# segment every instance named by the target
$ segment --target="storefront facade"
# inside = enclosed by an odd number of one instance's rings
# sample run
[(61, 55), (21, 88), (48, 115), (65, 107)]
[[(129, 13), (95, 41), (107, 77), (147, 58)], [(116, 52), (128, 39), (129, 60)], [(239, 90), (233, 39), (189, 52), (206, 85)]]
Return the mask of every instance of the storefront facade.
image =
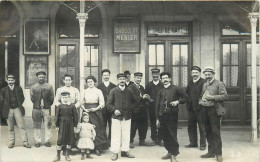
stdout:
[[(253, 2), (164, 2), (157, 1), (153, 2), (125, 2), (86, 2), (86, 11), (95, 8), (89, 12), (85, 30), (85, 43), (84, 76), (93, 75), (97, 77), (100, 84), (102, 78), (100, 74), (102, 69), (107, 68), (111, 70), (111, 80), (116, 84), (116, 74), (128, 69), (132, 73), (139, 71), (144, 73), (142, 86), (151, 80), (150, 68), (156, 67), (171, 73), (173, 84), (185, 88), (190, 77), (190, 69), (194, 64), (203, 68), (207, 66), (213, 66), (216, 71), (216, 78), (222, 80), (227, 87), (229, 98), (225, 103), (228, 110), (223, 120), (226, 123), (237, 125), (249, 124), (251, 118), (250, 91), (250, 70), (251, 66), (250, 53), (250, 23), (246, 10), (251, 11)], [(35, 71), (42, 69), (46, 70), (48, 74), (48, 81), (56, 89), (62, 85), (62, 76), (67, 72), (74, 76), (73, 86), (79, 87), (79, 63), (80, 59), (79, 54), (80, 47), (79, 30), (79, 23), (76, 18), (79, 11), (79, 2), (22, 2), (17, 1), (13, 2), (0, 2), (1, 28), (0, 42), (1, 78), (7, 72), (17, 74), (17, 80), (24, 90), (26, 99), (24, 105), (26, 109), (26, 116), (31, 116), (32, 106), (29, 93), (29, 88), (35, 81)], [(179, 119), (183, 121), (187, 121), (187, 113), (184, 104), (180, 109)], [(37, 33), (43, 37), (41, 44), (37, 42)], [(258, 78), (259, 74), (260, 63), (258, 60)], [(11, 24), (8, 28), (2, 24)], [(35, 33), (40, 27), (41, 31)]]

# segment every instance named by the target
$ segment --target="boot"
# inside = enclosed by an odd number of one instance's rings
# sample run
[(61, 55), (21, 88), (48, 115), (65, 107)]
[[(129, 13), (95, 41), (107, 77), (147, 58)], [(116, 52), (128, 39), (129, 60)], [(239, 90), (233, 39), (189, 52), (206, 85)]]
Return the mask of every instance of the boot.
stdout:
[(66, 161), (71, 161), (70, 157), (69, 156), (69, 149), (66, 149), (65, 157)]
[(57, 155), (55, 159), (52, 161), (55, 162), (59, 161), (61, 157), (60, 158), (60, 154), (61, 150), (57, 150)]
[(81, 160), (84, 160), (85, 159), (84, 154), (84, 152), (81, 152)]
[(86, 153), (86, 157), (90, 159), (91, 159), (94, 157), (90, 156), (90, 153)]

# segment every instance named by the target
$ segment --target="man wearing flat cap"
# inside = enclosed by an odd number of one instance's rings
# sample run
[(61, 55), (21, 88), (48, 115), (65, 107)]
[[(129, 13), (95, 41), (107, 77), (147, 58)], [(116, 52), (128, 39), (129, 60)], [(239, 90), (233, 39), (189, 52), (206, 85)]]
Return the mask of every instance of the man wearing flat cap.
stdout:
[(185, 103), (187, 96), (184, 91), (180, 88), (174, 85), (171, 85), (171, 77), (170, 73), (166, 72), (162, 72), (160, 75), (161, 80), (164, 85), (164, 88), (159, 91), (157, 95), (156, 112), (155, 110), (156, 119), (157, 127), (160, 127), (161, 132), (164, 145), (165, 149), (169, 152), (164, 156), (162, 158), (163, 160), (168, 159), (172, 160), (170, 161), (172, 162), (176, 162), (176, 157), (179, 153), (179, 145), (177, 139), (178, 116), (178, 105), (181, 104)]
[(155, 106), (157, 102), (157, 95), (159, 91), (159, 90), (163, 89), (164, 86), (159, 77), (160, 73), (160, 69), (155, 68), (151, 70), (153, 80), (151, 81), (146, 85), (145, 92), (146, 93), (150, 96), (149, 109), (149, 113), (151, 129), (151, 137), (152, 141), (153, 141), (151, 145), (155, 145), (157, 144), (161, 146), (163, 146), (162, 138), (160, 129), (157, 130), (155, 112)]
[(135, 83), (131, 81), (131, 75), (130, 71), (126, 70), (127, 71), (124, 71), (125, 76), (126, 74), (126, 83), (125, 81), (126, 87), (127, 87), (133, 83)]
[(34, 133), (35, 143), (35, 147), (40, 147), (41, 143), (41, 128), (42, 122), (44, 122), (45, 132), (45, 146), (47, 147), (51, 147), (50, 140), (52, 135), (51, 130), (51, 123), (50, 108), (54, 101), (54, 93), (52, 85), (51, 85), (45, 81), (46, 73), (47, 72), (41, 71), (40, 71), (36, 73), (37, 79), (38, 82), (33, 85), (30, 89), (30, 94), (31, 100), (33, 104), (32, 116), (33, 120)]
[(146, 146), (150, 145), (145, 142), (148, 126), (148, 112), (147, 108), (149, 100), (149, 95), (145, 94), (144, 86), (140, 85), (142, 78), (143, 74), (141, 72), (137, 72), (135, 73), (134, 74), (134, 83), (130, 84), (128, 88), (132, 90), (134, 94), (137, 99), (136, 103), (133, 105), (134, 111), (132, 115), (131, 128), (130, 144), (130, 148), (134, 148), (134, 144), (133, 144), (136, 133), (137, 129), (138, 130), (139, 138), (139, 146)]
[(3, 114), (2, 113), (2, 117), (7, 119), (7, 122), (9, 134), (9, 138), (10, 142), (8, 146), (9, 148), (13, 148), (15, 144), (15, 132), (14, 127), (16, 121), (18, 127), (20, 131), (23, 142), (23, 146), (27, 148), (31, 148), (30, 144), (28, 142), (28, 137), (26, 132), (24, 119), (23, 116), (25, 115), (25, 111), (23, 106), (22, 105), (24, 101), (24, 96), (23, 91), (21, 87), (15, 85), (15, 80), (14, 75), (10, 74), (6, 76), (6, 80), (8, 84), (8, 85), (0, 90), (0, 105), (2, 105), (2, 109), (0, 109), (0, 110)]
[(205, 76), (206, 82), (203, 84), (201, 96), (199, 103), (205, 110), (205, 122), (206, 136), (208, 143), (208, 153), (204, 155), (201, 156), (201, 158), (213, 158), (216, 156), (218, 162), (222, 162), (223, 161), (222, 156), (222, 144), (220, 132), (220, 122), (221, 116), (217, 115), (216, 107), (218, 103), (222, 104), (224, 100), (226, 100), (228, 96), (227, 93), (225, 86), (221, 81), (215, 79), (215, 73), (214, 68), (210, 67), (206, 67), (204, 71), (203, 72)]
[[(101, 71), (102, 79), (103, 79), (102, 83), (97, 86), (97, 88), (101, 90), (103, 94), (104, 98), (105, 104), (107, 103), (107, 99), (110, 92), (116, 85), (111, 82), (110, 81), (110, 75), (111, 73), (109, 69), (104, 69)], [(106, 128), (108, 124), (109, 129), (108, 138), (109, 145), (110, 145), (111, 137), (111, 114), (108, 110), (106, 106), (102, 109), (103, 120), (104, 118), (104, 124), (105, 128)]]
[(188, 111), (188, 132), (190, 143), (184, 147), (189, 148), (198, 147), (197, 126), (198, 123), (200, 135), (200, 150), (205, 150), (206, 146), (205, 124), (203, 119), (205, 115), (205, 110), (203, 107), (199, 106), (199, 101), (200, 95), (202, 91), (202, 87), (203, 85), (206, 81), (205, 79), (201, 78), (201, 71), (200, 67), (194, 65), (191, 69), (191, 74), (192, 80), (189, 81), (186, 89), (186, 93), (188, 96), (186, 107)]
[(118, 159), (118, 154), (121, 150), (121, 157), (134, 158), (134, 156), (129, 153), (130, 130), (131, 126), (131, 120), (133, 109), (132, 105), (134, 104), (136, 100), (134, 95), (132, 91), (126, 87), (125, 83), (125, 79), (126, 77), (124, 73), (121, 73), (117, 75), (118, 85), (110, 91), (107, 102), (107, 107), (108, 109), (112, 114), (111, 139), (111, 146), (110, 150), (114, 153), (110, 159), (114, 161)]

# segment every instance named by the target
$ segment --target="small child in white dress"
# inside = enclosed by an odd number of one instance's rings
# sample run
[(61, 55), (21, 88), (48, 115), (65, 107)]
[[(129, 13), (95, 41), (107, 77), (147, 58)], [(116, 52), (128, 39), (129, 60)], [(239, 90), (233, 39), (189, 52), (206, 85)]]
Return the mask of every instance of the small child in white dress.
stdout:
[(96, 136), (95, 127), (95, 125), (89, 123), (89, 115), (87, 113), (83, 113), (85, 114), (82, 118), (82, 123), (79, 123), (76, 130), (75, 129), (75, 133), (79, 133), (79, 137), (78, 145), (77, 145), (80, 150), (81, 148), (81, 160), (85, 160), (84, 155), (86, 152), (86, 157), (89, 158), (93, 158), (90, 155), (90, 150), (93, 150), (95, 146), (94, 147), (94, 142), (93, 142)]

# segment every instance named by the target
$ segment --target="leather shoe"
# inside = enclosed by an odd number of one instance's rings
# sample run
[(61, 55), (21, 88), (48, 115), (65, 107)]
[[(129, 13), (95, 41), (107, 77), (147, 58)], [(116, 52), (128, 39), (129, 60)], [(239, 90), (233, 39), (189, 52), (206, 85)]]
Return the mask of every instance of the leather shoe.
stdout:
[(114, 153), (111, 158), (112, 161), (114, 161), (118, 159), (118, 154), (116, 153)]
[(176, 158), (177, 157), (173, 155), (172, 154), (170, 158), (171, 162), (177, 162)]
[(206, 153), (208, 154), (201, 155), (201, 158), (214, 158), (215, 156), (215, 155), (211, 153)]
[(91, 153), (87, 153), (86, 156), (87, 158), (92, 159), (93, 157), (89, 154)]
[(39, 143), (35, 143), (35, 147), (39, 148), (41, 144)]
[(101, 156), (101, 154), (99, 150), (96, 150), (96, 154), (97, 156)]
[(130, 143), (130, 148), (134, 148), (134, 144), (132, 143)]
[(15, 144), (14, 143), (10, 143), (8, 146), (8, 148), (13, 148)]
[(148, 145), (152, 146), (156, 146), (157, 142), (154, 140)]
[(158, 143), (159, 146), (164, 146), (163, 140), (159, 140)]
[(205, 150), (207, 148), (204, 146), (200, 146), (200, 150)]
[(31, 145), (27, 142), (22, 145), (27, 148), (31, 148)]
[(161, 157), (162, 160), (170, 159), (171, 158), (171, 154), (169, 153), (165, 154), (167, 155)]
[(223, 159), (221, 155), (216, 155), (217, 161), (218, 162), (223, 162)]
[(51, 147), (51, 146), (50, 142), (46, 142), (45, 145), (47, 147)]
[(145, 141), (143, 140), (139, 142), (139, 146), (151, 146)]
[(199, 146), (197, 144), (193, 144), (189, 143), (191, 144), (185, 145), (186, 148), (195, 148)]
[(134, 158), (136, 157), (132, 155), (128, 152), (123, 152), (122, 150), (121, 155), (121, 157)]

